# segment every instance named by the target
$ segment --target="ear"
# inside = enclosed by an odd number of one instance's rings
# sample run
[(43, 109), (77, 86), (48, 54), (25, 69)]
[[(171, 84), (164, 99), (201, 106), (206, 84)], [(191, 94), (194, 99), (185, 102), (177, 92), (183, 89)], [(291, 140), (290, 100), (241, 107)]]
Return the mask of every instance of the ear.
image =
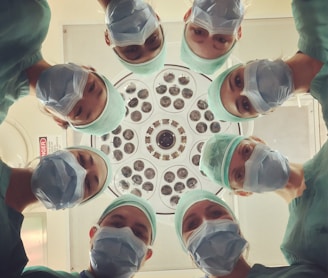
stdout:
[(185, 23), (187, 21), (191, 14), (192, 8), (189, 8), (189, 9), (185, 14), (183, 19)]
[(239, 196), (246, 197), (250, 196), (254, 193), (253, 192), (239, 191), (234, 191), (234, 194)]
[(57, 124), (61, 127), (65, 129), (67, 129), (69, 124), (68, 122), (54, 115), (52, 115), (52, 117)]
[(147, 260), (151, 258), (153, 253), (152, 249), (148, 248), (147, 250), (147, 254), (146, 255), (145, 260)]
[(108, 30), (107, 28), (104, 34), (105, 36), (105, 41), (108, 46), (112, 45), (111, 44), (108, 32)]
[(266, 145), (266, 142), (260, 138), (256, 136), (253, 136), (253, 135), (249, 137), (251, 139), (255, 141)]
[(240, 25), (239, 28), (237, 32), (237, 40), (239, 40), (242, 36), (242, 28)]
[(97, 231), (97, 227), (95, 226), (94, 226), (90, 229), (89, 234), (90, 239), (92, 239), (94, 235)]

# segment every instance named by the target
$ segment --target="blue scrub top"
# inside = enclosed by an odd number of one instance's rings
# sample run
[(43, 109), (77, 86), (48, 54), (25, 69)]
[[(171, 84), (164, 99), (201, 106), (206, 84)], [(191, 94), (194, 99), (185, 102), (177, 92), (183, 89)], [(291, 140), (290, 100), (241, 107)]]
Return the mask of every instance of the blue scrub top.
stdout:
[(21, 277), (24, 278), (95, 278), (90, 272), (85, 270), (80, 273), (75, 272), (71, 273), (66, 272), (62, 271), (56, 271), (46, 267), (40, 266), (32, 266), (34, 267), (29, 267), (25, 268), (23, 273)]
[(290, 264), (307, 263), (311, 263), (316, 265), (328, 273), (328, 140), (316, 155), (310, 160), (304, 164), (304, 175), (306, 188), (301, 196), (292, 200), (289, 206), (289, 210), (290, 214), (281, 249), (287, 260)]
[(0, 232), (0, 277), (6, 278), (10, 278), (19, 277), (28, 260), (25, 252), (23, 244), (20, 237), (20, 233), (22, 224), (24, 218), (22, 214), (18, 212), (6, 205), (5, 200), (6, 192), (9, 185), (11, 170), (5, 163), (0, 160), (0, 221), (1, 225)]
[(266, 267), (259, 264), (255, 264), (251, 269), (249, 273), (245, 278), (313, 278), (328, 278), (328, 273), (324, 272), (313, 265), (309, 265), (305, 264), (280, 267)]
[(40, 51), (43, 40), (44, 41), (47, 34), (50, 21), (50, 9), (46, 0), (1, 0), (0, 3), (0, 90), (0, 123), (2, 123), (6, 116), (9, 108), (15, 101), (29, 93), (29, 82), (26, 75), (25, 70), (42, 59)]
[(310, 93), (318, 100), (322, 107), (323, 116), (327, 127), (328, 128), (328, 66), (328, 1), (324, 0), (292, 0), (292, 10), (295, 23), (299, 36), (298, 47), (300, 51), (324, 63), (320, 71), (312, 81), (310, 88)]

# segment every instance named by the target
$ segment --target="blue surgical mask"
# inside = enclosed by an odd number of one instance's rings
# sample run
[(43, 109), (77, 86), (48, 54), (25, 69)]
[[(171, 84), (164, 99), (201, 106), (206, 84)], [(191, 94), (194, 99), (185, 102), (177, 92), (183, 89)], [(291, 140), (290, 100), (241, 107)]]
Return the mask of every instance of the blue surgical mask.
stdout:
[(59, 209), (70, 208), (81, 202), (84, 196), (84, 182), (86, 174), (86, 170), (80, 165), (74, 155), (68, 151), (60, 150), (41, 158), (40, 162), (32, 174), (31, 183), (31, 187), (32, 191), (38, 200), (39, 199), (47, 209)]
[(287, 158), (278, 152), (272, 150), (267, 146), (263, 144), (258, 143), (255, 147), (249, 159), (245, 163), (245, 178), (243, 186), (243, 190), (257, 193), (273, 191), (282, 188), (286, 185), (289, 178), (290, 169), (289, 164)]
[(249, 63), (245, 66), (244, 79), (245, 86), (242, 95), (247, 96), (252, 105), (257, 112), (262, 114), (267, 112), (273, 108), (279, 106), (289, 98), (293, 92), (294, 88), (292, 75), (292, 71), (286, 63), (281, 60), (272, 61), (266, 60), (257, 60)]
[(215, 220), (209, 220), (205, 221), (192, 233), (187, 242), (186, 246), (196, 264), (201, 270), (210, 275), (219, 276), (227, 275), (232, 272), (237, 262), (247, 245), (247, 241), (239, 235), (239, 226), (231, 220), (225, 219), (217, 219)]
[(92, 268), (97, 277), (116, 278), (131, 278), (139, 270), (141, 263), (147, 252), (147, 247), (145, 243), (134, 235), (130, 227), (116, 228), (107, 226), (99, 228), (99, 229), (94, 236), (90, 253), (90, 260)]
[(159, 27), (159, 21), (151, 6), (142, 0), (113, 0), (108, 6), (107, 4), (105, 20), (109, 33), (111, 42), (116, 46), (120, 46), (122, 47), (130, 45), (143, 45), (148, 37)]
[(195, 0), (193, 4), (190, 21), (199, 26), (207, 30), (211, 34), (230, 34), (228, 35), (236, 34), (239, 27), (243, 19), (244, 13), (244, 7), (241, 0)]
[(61, 64), (50, 67), (42, 72), (36, 84), (36, 96), (41, 102), (43, 104), (52, 111), (58, 113), (62, 118), (67, 116), (72, 110), (76, 104), (83, 96), (84, 89), (88, 79), (89, 72), (81, 67), (74, 64)]

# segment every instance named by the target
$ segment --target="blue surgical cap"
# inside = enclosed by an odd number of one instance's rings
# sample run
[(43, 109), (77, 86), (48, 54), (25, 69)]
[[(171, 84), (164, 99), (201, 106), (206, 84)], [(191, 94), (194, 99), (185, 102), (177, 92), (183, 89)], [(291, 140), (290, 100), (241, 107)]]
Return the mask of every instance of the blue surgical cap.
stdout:
[(213, 74), (216, 70), (220, 69), (227, 60), (228, 59), (236, 44), (236, 40), (234, 43), (228, 52), (227, 52), (223, 55), (217, 58), (213, 59), (206, 59), (199, 56), (194, 53), (190, 48), (185, 38), (185, 34), (183, 34), (182, 37), (182, 41), (180, 51), (180, 56), (182, 61), (187, 64), (190, 68), (191, 69), (197, 72), (205, 74)]
[(231, 159), (233, 155), (235, 150), (239, 144), (242, 140), (246, 139), (246, 137), (233, 134), (225, 134), (216, 134), (208, 139), (203, 146), (199, 166), (200, 170), (204, 172), (207, 176), (210, 179), (216, 183), (227, 188), (231, 189), (229, 181), (229, 170)]
[(206, 200), (210, 201), (219, 205), (225, 208), (232, 217), (236, 220), (236, 218), (233, 212), (230, 208), (224, 201), (214, 194), (210, 192), (199, 189), (198, 190), (194, 190), (184, 193), (178, 203), (175, 213), (175, 225), (176, 233), (183, 249), (187, 252), (187, 250), (183, 241), (182, 236), (183, 219), (186, 213), (190, 207), (199, 202)]
[(241, 66), (243, 65), (241, 64), (236, 64), (226, 70), (213, 80), (208, 90), (208, 104), (210, 109), (213, 113), (216, 119), (225, 121), (238, 122), (245, 121), (253, 119), (251, 118), (242, 118), (234, 115), (227, 111), (223, 104), (221, 100), (221, 88), (223, 83), (226, 78), (232, 71)]
[(94, 148), (87, 146), (80, 145), (76, 146), (72, 146), (65, 149), (70, 150), (76, 150), (80, 149), (87, 150), (93, 152), (102, 158), (106, 165), (107, 169), (107, 175), (103, 185), (101, 189), (94, 195), (88, 199), (82, 202), (83, 203), (85, 203), (95, 198), (105, 191), (104, 190), (109, 186), (109, 185), (112, 179), (113, 174), (112, 173), (112, 169), (110, 161), (108, 156), (103, 152), (95, 148)]
[(136, 74), (143, 75), (148, 75), (160, 70), (164, 67), (166, 55), (166, 46), (165, 39), (162, 46), (162, 47), (159, 53), (155, 57), (148, 61), (142, 63), (138, 63), (134, 64), (126, 61), (123, 59), (118, 55), (117, 56), (120, 62), (129, 70)]
[(151, 224), (152, 234), (151, 245), (154, 241), (156, 237), (156, 216), (154, 210), (146, 200), (142, 198), (132, 194), (125, 194), (115, 199), (104, 211), (100, 217), (98, 221), (99, 225), (107, 215), (117, 208), (124, 206), (133, 206), (141, 210), (145, 215)]
[(116, 90), (107, 78), (99, 74), (95, 73), (105, 84), (107, 91), (107, 97), (105, 106), (101, 114), (92, 122), (88, 124), (84, 125), (74, 125), (70, 123), (70, 126), (76, 131), (90, 134), (94, 135), (101, 136), (108, 133), (117, 128), (120, 123), (123, 119), (125, 115), (126, 110), (125, 105), (123, 98), (120, 93)]

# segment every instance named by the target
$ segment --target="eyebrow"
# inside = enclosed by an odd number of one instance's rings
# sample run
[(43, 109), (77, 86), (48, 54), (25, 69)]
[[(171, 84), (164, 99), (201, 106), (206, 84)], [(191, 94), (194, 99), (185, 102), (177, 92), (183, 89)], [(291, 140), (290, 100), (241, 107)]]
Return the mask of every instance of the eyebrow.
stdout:
[(145, 233), (148, 233), (148, 227), (147, 229), (146, 225), (143, 224), (139, 222), (135, 224), (135, 225), (143, 230), (144, 230)]

